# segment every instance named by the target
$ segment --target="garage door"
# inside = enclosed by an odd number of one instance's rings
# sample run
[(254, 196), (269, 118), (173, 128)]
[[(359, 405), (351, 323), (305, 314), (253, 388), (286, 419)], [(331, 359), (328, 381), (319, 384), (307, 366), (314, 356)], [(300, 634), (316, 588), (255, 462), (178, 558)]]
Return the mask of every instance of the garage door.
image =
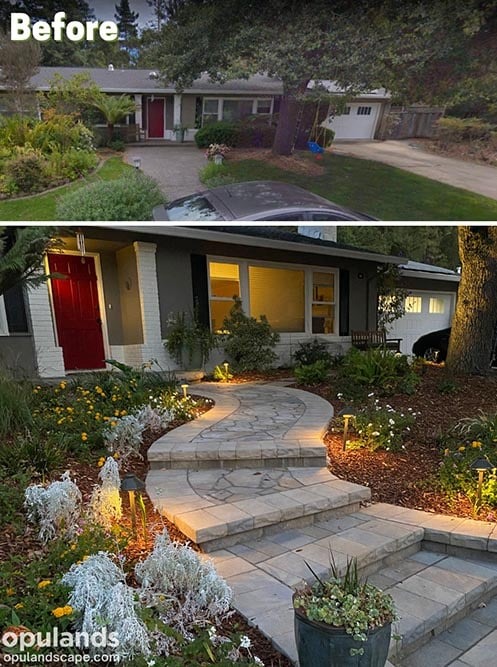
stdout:
[(402, 338), (400, 350), (405, 354), (412, 354), (412, 346), (419, 337), (430, 332), (450, 327), (455, 303), (455, 295), (448, 293), (419, 291), (410, 293), (405, 302), (406, 314), (401, 318), (390, 325), (388, 336), (394, 338)]
[(324, 124), (335, 131), (335, 139), (341, 140), (348, 139), (373, 139), (381, 104), (377, 103), (350, 103), (345, 107), (344, 112), (340, 115), (334, 116)]

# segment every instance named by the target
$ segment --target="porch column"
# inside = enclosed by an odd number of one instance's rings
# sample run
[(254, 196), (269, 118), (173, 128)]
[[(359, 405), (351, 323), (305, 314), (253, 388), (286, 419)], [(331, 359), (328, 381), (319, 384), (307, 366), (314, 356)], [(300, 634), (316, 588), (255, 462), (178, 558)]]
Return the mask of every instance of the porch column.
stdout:
[(30, 317), (37, 368), (39, 376), (43, 378), (65, 376), (65, 369), (62, 348), (57, 345), (55, 333), (55, 323), (50, 302), (48, 283), (44, 282), (39, 287), (27, 289), (27, 300)]
[(144, 242), (134, 242), (133, 246), (135, 250), (142, 319), (143, 338), (142, 351), (142, 358), (144, 362), (155, 358), (163, 368), (169, 368), (170, 361), (162, 342), (157, 272), (156, 267), (156, 244)]
[(134, 99), (136, 107), (135, 112), (135, 119), (138, 131), (137, 138), (139, 141), (141, 132), (143, 132), (143, 124), (142, 101), (142, 94), (135, 94)]
[[(182, 108), (182, 94), (175, 94), (174, 97), (173, 120), (173, 128), (181, 124)], [(173, 139), (176, 140), (176, 135)]]

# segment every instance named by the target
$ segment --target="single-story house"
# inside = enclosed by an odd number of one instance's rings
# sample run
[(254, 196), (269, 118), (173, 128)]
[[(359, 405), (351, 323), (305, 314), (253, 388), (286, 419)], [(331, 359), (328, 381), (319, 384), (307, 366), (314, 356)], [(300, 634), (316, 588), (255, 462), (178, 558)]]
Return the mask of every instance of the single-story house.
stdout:
[(78, 250), (74, 233), (69, 228), (63, 233), (64, 249), (47, 255), (45, 265), (47, 272), (65, 274), (67, 279), (52, 279), (36, 288), (25, 291), (18, 287), (0, 297), (0, 365), (18, 370), (29, 376), (59, 377), (74, 371), (106, 368), (105, 358), (136, 366), (155, 358), (164, 370), (177, 367), (164, 348), (170, 313), (192, 311), (195, 304), (203, 322), (215, 332), (220, 329), (236, 295), (241, 299), (245, 312), (257, 317), (263, 314), (282, 336), (277, 348), (280, 364), (288, 363), (298, 343), (316, 336), (326, 342), (333, 353), (340, 354), (351, 345), (351, 330), (375, 329), (377, 313), (376, 275), (378, 267), (386, 263), (403, 265), (403, 278), (416, 297), (420, 294), (430, 299), (427, 314), (448, 291), (452, 300), (458, 284), (451, 276), (405, 266), (405, 259), (362, 250), (335, 242), (336, 227), (322, 227), (324, 238), (316, 238), (316, 227), (301, 227), (298, 234), (278, 227), (202, 227), (105, 225), (83, 227), (85, 255)]
[[(136, 112), (128, 116), (125, 122), (127, 139), (148, 141), (177, 140), (175, 130), (179, 125), (186, 129), (185, 140), (192, 140), (198, 128), (212, 121), (225, 120), (238, 120), (248, 116), (258, 116), (270, 118), (278, 112), (283, 88), (280, 80), (258, 74), (247, 79), (232, 80), (222, 84), (211, 81), (206, 74), (179, 94), (173, 85), (161, 81), (157, 71), (142, 69), (118, 69), (109, 64), (109, 68), (41, 67), (31, 81), (31, 88), (39, 92), (48, 91), (55, 74), (68, 80), (77, 74), (86, 73), (103, 92), (110, 94), (126, 94), (132, 97), (136, 104)], [(340, 115), (330, 116), (325, 125), (336, 131), (336, 139), (373, 139), (379, 129), (383, 115), (390, 105), (390, 97), (384, 89), (379, 89), (356, 98), (347, 105)], [(332, 94), (340, 96), (342, 92), (331, 82), (327, 82), (327, 86)], [(0, 114), (8, 110), (0, 95)]]

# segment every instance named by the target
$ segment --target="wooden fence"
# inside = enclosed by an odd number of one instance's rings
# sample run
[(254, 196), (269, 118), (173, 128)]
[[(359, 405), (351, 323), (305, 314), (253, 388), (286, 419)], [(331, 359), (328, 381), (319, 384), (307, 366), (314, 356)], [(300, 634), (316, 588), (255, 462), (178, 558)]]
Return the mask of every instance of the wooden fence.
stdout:
[(376, 137), (381, 140), (392, 139), (421, 138), (429, 138), (435, 136), (436, 132), (436, 121), (444, 115), (444, 108), (419, 106), (414, 106), (410, 107), (392, 107), (385, 113)]

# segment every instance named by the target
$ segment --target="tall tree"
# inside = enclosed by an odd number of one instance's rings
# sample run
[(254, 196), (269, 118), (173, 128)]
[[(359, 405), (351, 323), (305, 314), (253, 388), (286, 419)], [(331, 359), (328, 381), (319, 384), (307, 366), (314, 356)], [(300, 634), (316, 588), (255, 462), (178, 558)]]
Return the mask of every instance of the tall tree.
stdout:
[(456, 309), (452, 324), (452, 328), (446, 363), (448, 369), (454, 373), (475, 374), (487, 374), (495, 347), (497, 320), (497, 226), (480, 227), (460, 226), (458, 230), (459, 249), (462, 265), (462, 273)]
[(345, 93), (354, 95), (385, 85), (392, 89), (401, 88), (406, 77), (421, 73), (433, 59), (449, 56), (453, 49), (460, 47), (473, 31), (478, 30), (475, 15), (481, 16), (481, 2), (477, 0), (441, 0), (435, 3), (428, 0), (420, 0), (414, 4), (405, 0), (317, 0), (307, 3), (297, 0), (182, 0), (160, 34), (156, 49), (156, 59), (164, 77), (175, 82), (179, 90), (189, 85), (205, 71), (217, 82), (262, 72), (277, 77), (284, 83), (278, 125), (273, 150), (277, 154), (289, 154), (292, 150), (299, 117), (300, 104), (310, 81), (336, 81)]
[(137, 21), (139, 17), (139, 14), (132, 11), (129, 4), (129, 0), (120, 0), (119, 5), (115, 5), (115, 9), (116, 11), (114, 16), (118, 26), (120, 37), (126, 46), (132, 40), (138, 36), (138, 25)]
[(166, 0), (147, 0), (148, 6), (152, 9), (154, 17), (154, 26), (157, 31), (160, 31), (161, 27), (165, 22), (168, 16), (168, 6), (170, 3)]
[(32, 77), (38, 72), (41, 56), (39, 43), (33, 40), (26, 42), (13, 42), (6, 33), (0, 33), (0, 85), (6, 89), (13, 111), (20, 115), (33, 110), (35, 97), (31, 84)]

